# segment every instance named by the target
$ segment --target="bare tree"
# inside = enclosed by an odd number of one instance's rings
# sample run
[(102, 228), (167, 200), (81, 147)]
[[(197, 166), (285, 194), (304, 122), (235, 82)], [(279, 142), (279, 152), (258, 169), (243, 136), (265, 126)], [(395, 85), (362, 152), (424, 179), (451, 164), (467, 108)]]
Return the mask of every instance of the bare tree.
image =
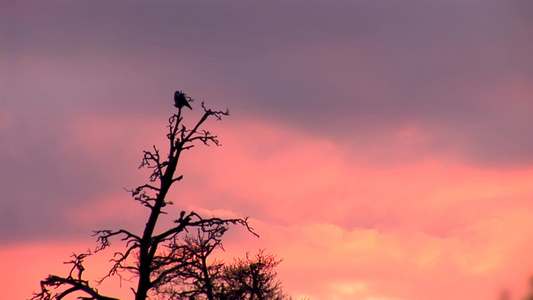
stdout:
[(273, 254), (265, 254), (264, 250), (260, 250), (254, 257), (250, 257), (249, 253), (247, 253), (245, 259), (236, 259), (234, 263), (224, 268), (223, 281), (225, 285), (225, 299), (254, 300), (276, 300), (289, 299), (289, 297), (283, 293), (280, 281), (276, 279), (275, 267), (282, 261), (277, 259)]
[(211, 118), (218, 120), (229, 115), (229, 111), (217, 111), (206, 108), (202, 102), (203, 116), (190, 128), (183, 123), (182, 108), (188, 106), (192, 99), (178, 90), (178, 100), (186, 99), (187, 103), (175, 102), (178, 112), (169, 117), (168, 132), (166, 136), (168, 140), (167, 151), (163, 154), (155, 145), (151, 150), (145, 151), (140, 168), (147, 168), (151, 171), (148, 182), (130, 191), (134, 199), (151, 211), (143, 231), (139, 233), (124, 229), (114, 230), (99, 230), (94, 232), (98, 242), (96, 250), (73, 255), (73, 260), (65, 262), (73, 266), (68, 276), (50, 275), (41, 282), (41, 291), (33, 295), (34, 300), (63, 299), (68, 296), (80, 299), (105, 300), (114, 300), (115, 298), (103, 295), (83, 277), (84, 267), (83, 262), (86, 257), (109, 247), (113, 238), (119, 238), (126, 247), (125, 251), (115, 253), (110, 270), (97, 284), (112, 276), (133, 275), (137, 282), (133, 292), (136, 300), (142, 300), (163, 295), (169, 295), (170, 299), (194, 298), (202, 295), (209, 299), (215, 299), (218, 292), (213, 284), (220, 276), (223, 264), (215, 262), (211, 263), (206, 259), (221, 243), (221, 238), (231, 225), (241, 225), (256, 236), (249, 226), (246, 218), (225, 219), (213, 217), (205, 218), (194, 212), (182, 211), (174, 221), (174, 225), (161, 232), (156, 232), (155, 228), (161, 216), (168, 213), (163, 209), (172, 203), (167, 197), (170, 188), (184, 177), (177, 174), (179, 160), (182, 153), (198, 144), (219, 145), (218, 137), (201, 128), (205, 121)]
[(224, 225), (211, 231), (197, 230), (196, 235), (188, 235), (181, 241), (176, 241), (180, 244), (174, 244), (170, 245), (172, 250), (167, 257), (172, 260), (176, 260), (181, 262), (181, 267), (172, 269), (161, 269), (157, 273), (166, 272), (166, 279), (169, 280), (169, 284), (163, 285), (157, 290), (158, 295), (163, 298), (172, 300), (185, 299), (207, 299), (211, 300), (220, 298), (220, 284), (224, 263), (220, 261), (210, 259), (211, 254), (218, 248), (222, 248), (222, 244), (221, 237), (227, 229)]

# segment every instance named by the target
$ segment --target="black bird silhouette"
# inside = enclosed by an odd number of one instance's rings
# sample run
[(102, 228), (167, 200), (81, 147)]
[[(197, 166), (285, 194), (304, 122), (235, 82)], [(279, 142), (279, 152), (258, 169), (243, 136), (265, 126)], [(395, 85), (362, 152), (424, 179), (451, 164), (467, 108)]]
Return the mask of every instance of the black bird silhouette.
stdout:
[(176, 91), (174, 95), (174, 106), (180, 109), (185, 106), (192, 110), (192, 107), (189, 105), (187, 97), (182, 91)]

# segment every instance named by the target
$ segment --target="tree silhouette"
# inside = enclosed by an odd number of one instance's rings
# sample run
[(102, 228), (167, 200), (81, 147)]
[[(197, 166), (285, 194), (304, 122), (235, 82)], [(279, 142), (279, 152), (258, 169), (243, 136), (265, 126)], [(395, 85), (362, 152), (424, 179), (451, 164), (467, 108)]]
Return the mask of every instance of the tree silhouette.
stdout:
[[(156, 225), (163, 214), (171, 214), (163, 209), (168, 205), (174, 204), (166, 198), (170, 188), (182, 179), (183, 175), (178, 174), (178, 163), (182, 153), (200, 144), (220, 146), (217, 136), (201, 128), (205, 121), (211, 118), (218, 120), (229, 115), (229, 111), (218, 111), (206, 108), (202, 102), (203, 115), (191, 128), (183, 123), (182, 107), (190, 107), (191, 98), (179, 91), (178, 100), (175, 93), (175, 105), (179, 110), (168, 119), (167, 150), (164, 154), (154, 145), (151, 150), (144, 151), (140, 168), (148, 168), (151, 172), (147, 183), (129, 191), (134, 199), (151, 211), (143, 231), (139, 234), (126, 229), (112, 230), (107, 229), (94, 231), (98, 244), (95, 250), (73, 255), (72, 260), (65, 262), (73, 267), (67, 276), (50, 275), (40, 283), (41, 291), (34, 294), (33, 300), (63, 299), (68, 296), (80, 299), (105, 300), (118, 299), (103, 295), (83, 277), (85, 258), (109, 247), (112, 239), (118, 239), (125, 244), (126, 250), (115, 253), (110, 270), (102, 279), (96, 281), (97, 285), (112, 276), (124, 277), (127, 273), (136, 279), (136, 288), (132, 288), (135, 300), (144, 300), (149, 298), (168, 299), (256, 299), (253, 293), (250, 298), (227, 298), (228, 291), (233, 291), (238, 277), (237, 272), (245, 267), (244, 262), (226, 268), (223, 262), (207, 260), (216, 248), (221, 248), (222, 238), (231, 225), (242, 225), (255, 236), (258, 236), (249, 226), (247, 218), (226, 219), (213, 217), (205, 218), (193, 211), (182, 211), (173, 222), (173, 226), (160, 232), (155, 232)], [(266, 258), (267, 268), (273, 268), (277, 263)], [(260, 271), (266, 270), (261, 266)]]
[(283, 293), (280, 281), (276, 279), (275, 267), (282, 261), (277, 259), (273, 254), (265, 254), (263, 249), (258, 252), (253, 258), (247, 253), (245, 259), (236, 259), (233, 264), (224, 267), (223, 278), (223, 284), (226, 284), (225, 291), (226, 299), (237, 299), (278, 300), (287, 299), (287, 295)]

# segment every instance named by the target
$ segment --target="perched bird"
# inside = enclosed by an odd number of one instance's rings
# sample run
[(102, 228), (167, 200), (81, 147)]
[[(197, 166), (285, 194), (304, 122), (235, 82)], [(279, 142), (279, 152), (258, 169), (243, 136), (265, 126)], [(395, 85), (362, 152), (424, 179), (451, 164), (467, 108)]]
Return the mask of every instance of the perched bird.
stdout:
[(181, 91), (176, 91), (174, 95), (174, 106), (181, 110), (181, 108), (185, 106), (192, 110), (192, 108), (189, 104), (187, 99), (188, 97)]

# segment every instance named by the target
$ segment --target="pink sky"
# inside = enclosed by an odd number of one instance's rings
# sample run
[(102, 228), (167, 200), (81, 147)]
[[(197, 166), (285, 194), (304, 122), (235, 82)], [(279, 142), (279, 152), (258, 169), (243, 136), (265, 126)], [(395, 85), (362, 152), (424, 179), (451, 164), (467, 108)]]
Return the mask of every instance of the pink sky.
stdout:
[[(181, 159), (183, 180), (172, 194), (176, 214), (183, 209), (224, 217), (248, 217), (260, 236), (259, 240), (238, 227), (230, 231), (221, 257), (228, 260), (263, 248), (284, 260), (277, 269), (286, 291), (298, 298), (381, 300), (446, 300), (497, 299), (503, 289), (509, 289), (514, 300), (524, 293), (533, 270), (533, 129), (532, 51), (533, 4), (449, 1), (445, 3), (414, 1), (399, 4), (364, 1), (301, 1), (258, 4), (160, 1), (149, 5), (142, 2), (87, 2), (38, 4), (20, 1), (0, 5), (0, 132), (0, 299), (27, 299), (40, 283), (49, 273), (61, 273), (70, 254), (95, 246), (92, 229), (115, 228), (142, 228), (147, 213), (122, 190), (145, 183), (145, 172), (137, 170), (143, 149), (164, 143), (166, 119), (173, 113), (172, 93), (179, 88), (197, 100), (186, 117), (191, 121), (199, 117), (201, 100), (217, 110), (229, 107), (232, 114), (221, 122), (210, 121), (205, 127), (219, 136), (223, 147), (197, 147)], [(95, 280), (105, 270), (105, 256), (92, 263)], [(111, 296), (128, 297), (129, 291), (105, 285)]]

